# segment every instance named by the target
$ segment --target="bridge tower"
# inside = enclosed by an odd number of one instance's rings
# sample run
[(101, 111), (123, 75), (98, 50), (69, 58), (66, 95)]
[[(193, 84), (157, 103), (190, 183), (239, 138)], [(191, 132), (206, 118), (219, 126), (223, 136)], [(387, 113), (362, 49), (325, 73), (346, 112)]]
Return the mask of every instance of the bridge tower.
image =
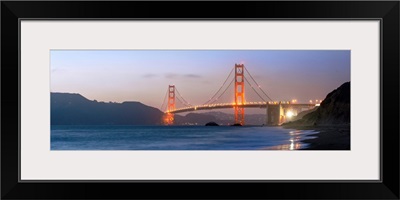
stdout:
[(245, 100), (244, 97), (244, 71), (244, 65), (242, 64), (235, 64), (235, 81), (234, 92), (235, 98), (234, 96), (236, 106), (234, 108), (235, 120), (235, 124), (239, 124), (244, 125), (244, 107), (240, 107), (237, 105), (243, 105)]
[(174, 122), (174, 114), (169, 112), (172, 110), (175, 110), (175, 85), (169, 85), (168, 90), (168, 98), (167, 111), (164, 116), (164, 124), (167, 125), (172, 125)]

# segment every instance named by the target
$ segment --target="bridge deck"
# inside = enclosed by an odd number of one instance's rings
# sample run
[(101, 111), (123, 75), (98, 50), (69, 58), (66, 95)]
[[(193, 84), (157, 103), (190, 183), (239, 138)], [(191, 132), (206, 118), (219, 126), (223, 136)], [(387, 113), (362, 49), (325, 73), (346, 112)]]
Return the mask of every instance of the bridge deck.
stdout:
[[(181, 108), (169, 111), (169, 113), (180, 113), (193, 111), (202, 110), (222, 109), (225, 108), (233, 108), (236, 106), (235, 103), (222, 103), (220, 104), (200, 105), (196, 106), (188, 107)], [(291, 104), (289, 103), (279, 104), (263, 102), (249, 102), (242, 105), (238, 105), (239, 107), (252, 108), (261, 108), (277, 106), (282, 106), (283, 108), (294, 107), (312, 107), (319, 106), (319, 104)]]

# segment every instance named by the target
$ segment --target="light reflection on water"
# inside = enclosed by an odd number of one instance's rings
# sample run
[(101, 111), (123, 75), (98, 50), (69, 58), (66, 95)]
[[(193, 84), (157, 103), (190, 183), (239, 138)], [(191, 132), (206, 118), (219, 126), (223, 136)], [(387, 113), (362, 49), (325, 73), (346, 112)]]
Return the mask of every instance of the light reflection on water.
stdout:
[[(270, 147), (265, 148), (265, 149), (272, 150), (299, 150), (307, 147), (309, 145), (305, 143), (303, 143), (300, 141), (306, 139), (310, 139), (317, 138), (314, 136), (308, 136), (309, 135), (319, 133), (317, 132), (312, 130), (306, 131), (297, 130), (289, 131), (290, 137), (288, 144), (284, 144)], [(307, 136), (299, 136), (303, 134), (306, 134)]]

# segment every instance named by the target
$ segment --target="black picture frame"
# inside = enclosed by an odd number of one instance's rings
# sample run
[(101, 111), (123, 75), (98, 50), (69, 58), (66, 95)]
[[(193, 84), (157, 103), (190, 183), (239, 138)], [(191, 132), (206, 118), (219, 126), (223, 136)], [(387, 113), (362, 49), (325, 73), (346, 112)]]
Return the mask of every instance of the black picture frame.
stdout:
[[(399, 199), (399, 13), (400, 5), (399, 1), (280, 1), (258, 1), (248, 2), (234, 1), (230, 2), (226, 1), (213, 2), (209, 1), (195, 2), (177, 1), (173, 2), (161, 1), (51, 1), (1, 1), (1, 137), (1, 199), (8, 199), (182, 199), (202, 199), (206, 198), (247, 199), (259, 198), (266, 199)], [(19, 23), (21, 18), (26, 19), (159, 19), (165, 18), (182, 20), (245, 19), (334, 19), (338, 20), (357, 19), (381, 19), (381, 105), (381, 128), (382, 134), (381, 143), (382, 147), (381, 170), (382, 180), (377, 182), (362, 181), (354, 182), (295, 182), (277, 181), (273, 182), (257, 181), (179, 181), (117, 182), (75, 181), (53, 182), (19, 182), (19, 114), (21, 110), (20, 104), (19, 75)]]

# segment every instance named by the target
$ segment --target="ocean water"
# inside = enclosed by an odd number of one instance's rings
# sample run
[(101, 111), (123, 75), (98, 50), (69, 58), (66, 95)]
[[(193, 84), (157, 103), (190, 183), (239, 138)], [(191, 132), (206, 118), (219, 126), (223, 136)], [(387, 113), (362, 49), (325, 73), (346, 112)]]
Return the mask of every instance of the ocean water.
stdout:
[(308, 145), (301, 142), (301, 140), (311, 138), (310, 134), (317, 133), (311, 130), (305, 131), (301, 131), (290, 129), (286, 129), (279, 127), (266, 127), (246, 126), (242, 127), (220, 126), (118, 126), (71, 126), (51, 125), (51, 150), (295, 150), (304, 148)]

